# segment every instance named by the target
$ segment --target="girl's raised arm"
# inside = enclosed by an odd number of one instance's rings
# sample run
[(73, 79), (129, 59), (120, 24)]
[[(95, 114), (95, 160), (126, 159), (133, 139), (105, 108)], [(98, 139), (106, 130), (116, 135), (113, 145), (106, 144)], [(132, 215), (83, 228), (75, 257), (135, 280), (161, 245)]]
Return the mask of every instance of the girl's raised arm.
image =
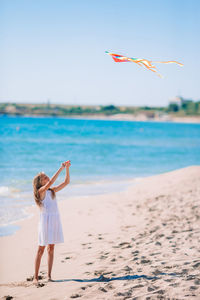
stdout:
[(52, 177), (48, 182), (39, 189), (39, 193), (40, 195), (47, 191), (50, 187), (56, 180), (61, 171), (65, 168), (65, 163), (61, 163), (63, 164), (61, 166), (58, 170)]
[(67, 185), (70, 183), (69, 167), (71, 166), (70, 160), (69, 162), (68, 160), (65, 164), (66, 168), (66, 174), (65, 181), (57, 186), (53, 187), (52, 186), (52, 190), (54, 190), (56, 192), (60, 191), (62, 189)]

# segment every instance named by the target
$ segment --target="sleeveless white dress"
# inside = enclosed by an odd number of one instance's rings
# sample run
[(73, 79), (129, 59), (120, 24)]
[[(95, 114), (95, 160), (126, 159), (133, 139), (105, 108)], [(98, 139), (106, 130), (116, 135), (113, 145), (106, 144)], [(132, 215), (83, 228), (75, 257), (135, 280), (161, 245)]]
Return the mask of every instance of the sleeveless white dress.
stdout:
[(42, 246), (45, 246), (49, 244), (64, 243), (64, 240), (62, 226), (56, 198), (52, 198), (52, 194), (51, 190), (47, 190), (46, 193), (45, 197), (42, 202), (42, 206), (40, 209), (40, 217), (38, 227), (38, 244)]

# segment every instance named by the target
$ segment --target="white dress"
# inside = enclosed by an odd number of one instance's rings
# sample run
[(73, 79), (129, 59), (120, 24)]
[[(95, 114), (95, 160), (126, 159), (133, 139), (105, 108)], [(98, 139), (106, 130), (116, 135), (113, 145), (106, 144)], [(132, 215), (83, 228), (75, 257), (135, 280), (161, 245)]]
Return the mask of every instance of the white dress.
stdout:
[(52, 198), (52, 194), (51, 190), (47, 190), (46, 193), (45, 197), (42, 202), (42, 206), (40, 210), (40, 217), (38, 227), (38, 241), (39, 245), (44, 246), (51, 244), (62, 243), (65, 241), (64, 240), (61, 221), (56, 198)]

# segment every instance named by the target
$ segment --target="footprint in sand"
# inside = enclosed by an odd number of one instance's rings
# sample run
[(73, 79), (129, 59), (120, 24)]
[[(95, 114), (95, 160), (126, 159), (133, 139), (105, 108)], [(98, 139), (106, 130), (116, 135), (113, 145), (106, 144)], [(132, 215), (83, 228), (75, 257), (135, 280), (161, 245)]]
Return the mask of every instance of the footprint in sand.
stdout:
[(33, 281), (34, 277), (35, 276), (31, 276), (25, 279), (28, 281)]
[(122, 296), (125, 297), (124, 299), (130, 298), (132, 295), (132, 291), (131, 290), (126, 292), (121, 293), (123, 292), (118, 292), (118, 293), (114, 295), (120, 297)]
[(190, 290), (192, 291), (193, 290), (197, 290), (199, 288), (196, 286), (190, 286)]
[(121, 247), (126, 246), (131, 244), (128, 242), (121, 242), (119, 245), (119, 247)]
[(188, 275), (186, 279), (187, 281), (192, 280), (196, 279), (195, 278), (195, 275)]
[(132, 289), (141, 288), (145, 286), (141, 284), (138, 284), (134, 286), (133, 285)]
[(198, 268), (200, 266), (200, 262), (197, 263), (192, 266), (194, 268)]
[(103, 292), (108, 292), (105, 288), (101, 287), (100, 287), (97, 289)]
[(160, 290), (153, 292), (157, 294), (164, 295), (165, 294), (165, 290), (160, 289)]
[(158, 275), (162, 273), (163, 272), (158, 269), (157, 269), (153, 272), (151, 273), (154, 275)]
[(137, 256), (139, 253), (139, 251), (137, 250), (130, 252), (135, 256)]
[(74, 294), (69, 297), (71, 298), (78, 298), (82, 296), (83, 295), (78, 294)]
[(45, 286), (45, 284), (43, 283), (39, 283), (35, 286), (38, 288)]
[(173, 230), (172, 233), (174, 234), (179, 232), (177, 230)]
[[(119, 292), (116, 294), (114, 295), (119, 297), (123, 296), (124, 298), (122, 299), (127, 299), (133, 296), (132, 295), (132, 294), (134, 290), (135, 289), (144, 287), (144, 285), (139, 284), (132, 287), (132, 288), (125, 292)], [(131, 300), (135, 299), (135, 300), (139, 298), (135, 297), (130, 299), (133, 299)]]
[(157, 241), (155, 244), (155, 245), (159, 246), (163, 245), (161, 243)]
[(136, 270), (138, 271), (136, 272), (142, 272), (142, 269), (140, 268)]
[(141, 262), (143, 264), (147, 264), (152, 262), (149, 260), (142, 259)]
[(102, 255), (98, 258), (102, 260), (107, 258), (107, 256), (103, 255)]
[(168, 284), (170, 285), (168, 286), (177, 287), (181, 284), (179, 283), (171, 283), (173, 284)]
[(164, 279), (164, 281), (169, 282), (173, 281), (173, 279)]
[(114, 289), (113, 285), (109, 283), (104, 287), (107, 289), (111, 289), (109, 290)]
[(129, 272), (133, 270), (132, 268), (127, 265), (127, 266), (124, 267), (124, 271)]
[(94, 274), (95, 276), (99, 276), (103, 274), (105, 270), (98, 270), (100, 271), (95, 271)]
[(161, 252), (157, 252), (155, 253), (151, 253), (150, 256), (153, 256), (161, 254)]
[(187, 274), (189, 270), (187, 269), (182, 269), (182, 273), (185, 274)]
[(150, 287), (148, 287), (147, 290), (149, 292), (156, 291), (154, 290), (158, 289), (158, 287), (152, 286)]
[[(34, 277), (35, 276), (31, 276), (27, 278), (26, 277), (26, 281), (33, 281)], [(44, 278), (44, 276), (40, 275), (38, 277), (39, 281), (40, 280)], [(42, 273), (42, 272), (41, 271), (41, 273)]]

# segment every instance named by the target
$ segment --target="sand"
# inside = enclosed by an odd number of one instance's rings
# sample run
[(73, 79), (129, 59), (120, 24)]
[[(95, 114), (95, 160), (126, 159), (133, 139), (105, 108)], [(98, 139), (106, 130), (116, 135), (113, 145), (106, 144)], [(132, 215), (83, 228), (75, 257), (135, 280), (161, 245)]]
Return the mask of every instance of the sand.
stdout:
[(200, 122), (200, 116), (176, 116), (169, 114), (157, 115), (153, 117), (149, 117), (145, 114), (141, 112), (142, 113), (134, 114), (123, 113), (108, 115), (93, 114), (91, 115), (80, 115), (66, 116), (66, 118), (77, 119), (101, 120), (110, 121), (114, 120), (119, 121), (133, 121), (131, 122), (137, 121), (141, 121), (148, 122), (146, 121), (155, 122), (163, 122), (182, 123), (199, 124)]
[(186, 168), (142, 179), (132, 183), (126, 191), (103, 195), (71, 198), (58, 202), (64, 232), (65, 242), (55, 246), (54, 261), (52, 275), (53, 282), (47, 282), (47, 249), (43, 255), (40, 270), (40, 287), (36, 287), (28, 280), (34, 273), (34, 264), (37, 247), (37, 226), (39, 219), (39, 211), (36, 206), (29, 209), (33, 216), (18, 223), (22, 227), (14, 235), (0, 238), (1, 255), (0, 260), (0, 298), (5, 300), (7, 295), (16, 299), (48, 299), (55, 300), (79, 298), (84, 299), (177, 299), (200, 299), (200, 179), (200, 166), (192, 166)]

